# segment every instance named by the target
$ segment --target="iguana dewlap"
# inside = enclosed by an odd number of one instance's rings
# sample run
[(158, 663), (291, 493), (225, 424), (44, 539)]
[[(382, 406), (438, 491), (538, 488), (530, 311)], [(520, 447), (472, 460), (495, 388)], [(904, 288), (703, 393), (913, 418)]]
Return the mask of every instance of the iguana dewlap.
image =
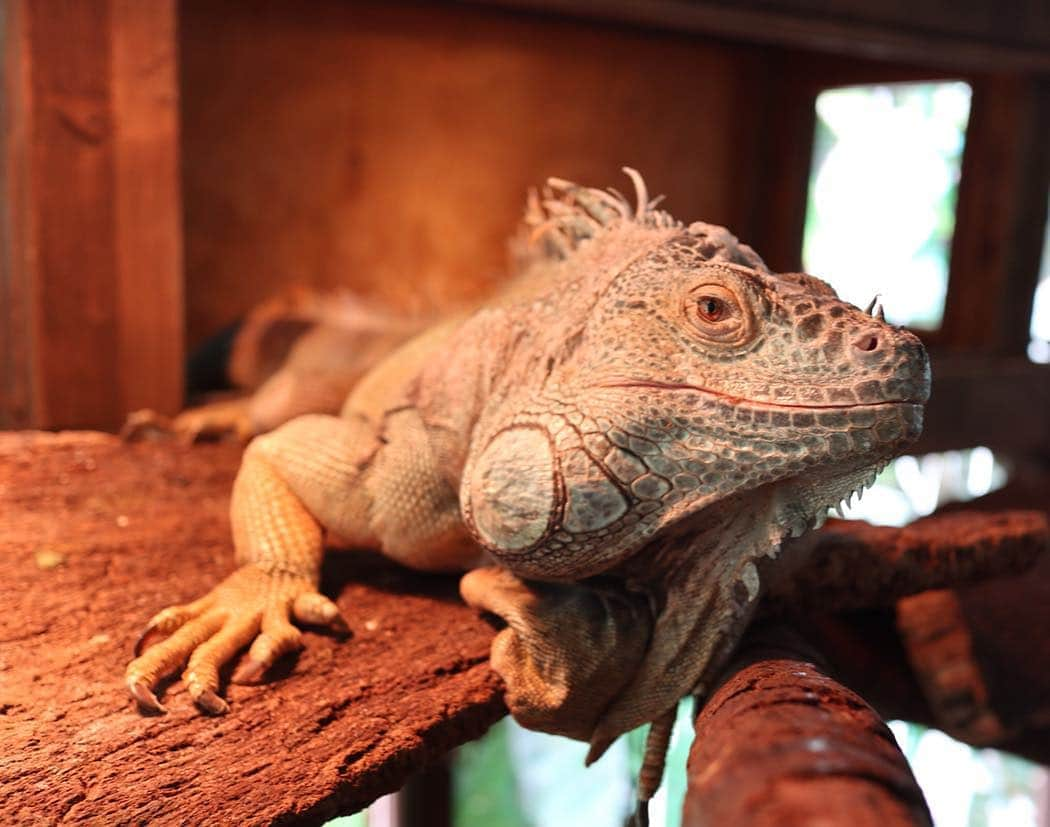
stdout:
[(808, 275), (771, 273), (753, 251), (719, 226), (680, 223), (650, 203), (638, 174), (628, 170), (637, 187), (637, 208), (617, 195), (552, 179), (545, 200), (531, 199), (519, 250), (519, 274), (504, 294), (475, 312), (430, 329), (388, 356), (356, 386), (339, 415), (303, 415), (250, 443), (232, 493), (232, 520), (238, 570), (198, 601), (159, 612), (147, 630), (169, 636), (128, 665), (127, 686), (144, 707), (160, 709), (151, 689), (161, 677), (182, 667), (189, 694), (204, 711), (223, 713), (227, 705), (216, 693), (220, 666), (251, 645), (233, 680), (256, 681), (279, 656), (303, 645), (293, 621), (343, 627), (336, 604), (317, 592), (325, 529), (421, 570), (467, 571), (460, 588), (467, 601), (508, 621), (493, 643), (492, 665), (505, 678), (510, 711), (527, 726), (591, 741), (593, 756), (624, 731), (664, 717), (684, 695), (705, 692), (753, 613), (763, 589), (757, 562), (776, 555), (783, 540), (822, 522), (828, 508), (871, 482), (877, 470), (918, 435), (929, 388), (928, 358), (915, 336), (839, 300), (829, 285)]

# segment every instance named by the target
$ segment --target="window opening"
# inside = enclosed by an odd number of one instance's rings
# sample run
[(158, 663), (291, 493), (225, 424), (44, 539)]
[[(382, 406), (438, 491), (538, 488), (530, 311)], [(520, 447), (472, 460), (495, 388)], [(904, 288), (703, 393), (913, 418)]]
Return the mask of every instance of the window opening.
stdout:
[[(1047, 219), (1039, 278), (1035, 293), (1030, 328), (1030, 341), (1028, 349), (1029, 358), (1034, 362), (1043, 363), (1050, 363), (1050, 218)], [(1050, 216), (1050, 208), (1047, 215)]]
[(882, 296), (888, 322), (928, 330), (938, 328), (943, 318), (951, 240), (955, 224), (955, 206), (972, 91), (967, 83), (954, 81), (853, 86), (826, 90), (816, 98), (817, 119), (804, 236), (803, 260), (806, 271), (828, 281), (843, 299), (864, 308), (876, 292)]

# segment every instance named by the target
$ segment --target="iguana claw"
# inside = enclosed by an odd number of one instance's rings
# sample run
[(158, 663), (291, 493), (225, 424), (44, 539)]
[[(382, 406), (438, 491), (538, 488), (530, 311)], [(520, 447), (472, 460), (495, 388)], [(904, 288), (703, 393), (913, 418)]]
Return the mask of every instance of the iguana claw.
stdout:
[(133, 646), (133, 654), (137, 659), (147, 647), (146, 644), (147, 639), (157, 630), (151, 624), (144, 628), (143, 630), (136, 640)]
[(146, 682), (140, 679), (128, 680), (127, 685), (130, 693), (138, 703), (142, 710), (158, 714), (166, 714), (167, 710), (158, 700), (155, 695)]
[(229, 705), (212, 690), (205, 690), (195, 698), (195, 703), (201, 710), (210, 715), (217, 716), (226, 714), (229, 710)]
[(236, 669), (231, 677), (231, 682), (239, 684), (255, 684), (260, 683), (268, 665), (263, 662), (255, 660), (249, 657), (242, 662)]

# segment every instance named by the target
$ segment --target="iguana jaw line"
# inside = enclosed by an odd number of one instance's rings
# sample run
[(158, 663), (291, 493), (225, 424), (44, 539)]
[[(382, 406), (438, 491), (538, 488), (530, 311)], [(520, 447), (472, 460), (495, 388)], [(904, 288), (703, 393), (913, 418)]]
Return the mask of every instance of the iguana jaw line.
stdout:
[(810, 405), (795, 403), (779, 403), (736, 396), (700, 386), (687, 383), (668, 383), (651, 380), (624, 380), (604, 383), (596, 386), (602, 388), (645, 388), (661, 390), (693, 392), (721, 399), (735, 405), (742, 404), (759, 408), (794, 410), (853, 410), (900, 405), (911, 405), (921, 407), (922, 401), (910, 399), (893, 399), (870, 403), (832, 404), (816, 404)]

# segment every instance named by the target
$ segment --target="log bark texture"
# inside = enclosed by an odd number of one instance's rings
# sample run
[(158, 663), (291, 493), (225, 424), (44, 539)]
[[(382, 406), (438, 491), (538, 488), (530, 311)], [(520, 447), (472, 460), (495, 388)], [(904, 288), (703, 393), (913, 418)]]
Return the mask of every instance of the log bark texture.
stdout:
[(500, 683), (487, 665), (492, 629), (457, 599), (455, 578), (420, 576), (395, 567), (369, 551), (328, 555), (322, 591), (337, 598), (355, 633), (349, 642), (310, 632), (300, 658), (263, 686), (228, 686), (231, 712), (223, 718), (206, 718), (195, 711), (178, 683), (167, 688), (167, 716), (143, 717), (128, 697), (121, 678), (135, 638), (147, 619), (164, 605), (197, 597), (233, 568), (227, 509), (240, 451), (230, 446), (126, 446), (103, 434), (0, 435), (0, 747), (0, 797), (4, 824), (320, 824), (399, 788), (413, 771), (481, 732), (505, 713)]
[(822, 657), (790, 628), (781, 625), (754, 628), (727, 673), (727, 679), (704, 706), (696, 720), (696, 737), (688, 762), (689, 783), (683, 816), (683, 827), (709, 827), (746, 824), (750, 827), (801, 827), (814, 824), (859, 827), (915, 827), (933, 825), (928, 809), (904, 756), (880, 716), (858, 695), (832, 678)]
[(994, 513), (959, 511), (922, 518), (904, 527), (876, 526), (860, 521), (829, 520), (823, 529), (788, 543), (770, 572), (768, 604), (794, 613), (835, 611), (892, 606), (896, 600), (932, 589), (954, 588), (1027, 572), (1047, 550), (1048, 516), (1037, 511), (1006, 510)]

